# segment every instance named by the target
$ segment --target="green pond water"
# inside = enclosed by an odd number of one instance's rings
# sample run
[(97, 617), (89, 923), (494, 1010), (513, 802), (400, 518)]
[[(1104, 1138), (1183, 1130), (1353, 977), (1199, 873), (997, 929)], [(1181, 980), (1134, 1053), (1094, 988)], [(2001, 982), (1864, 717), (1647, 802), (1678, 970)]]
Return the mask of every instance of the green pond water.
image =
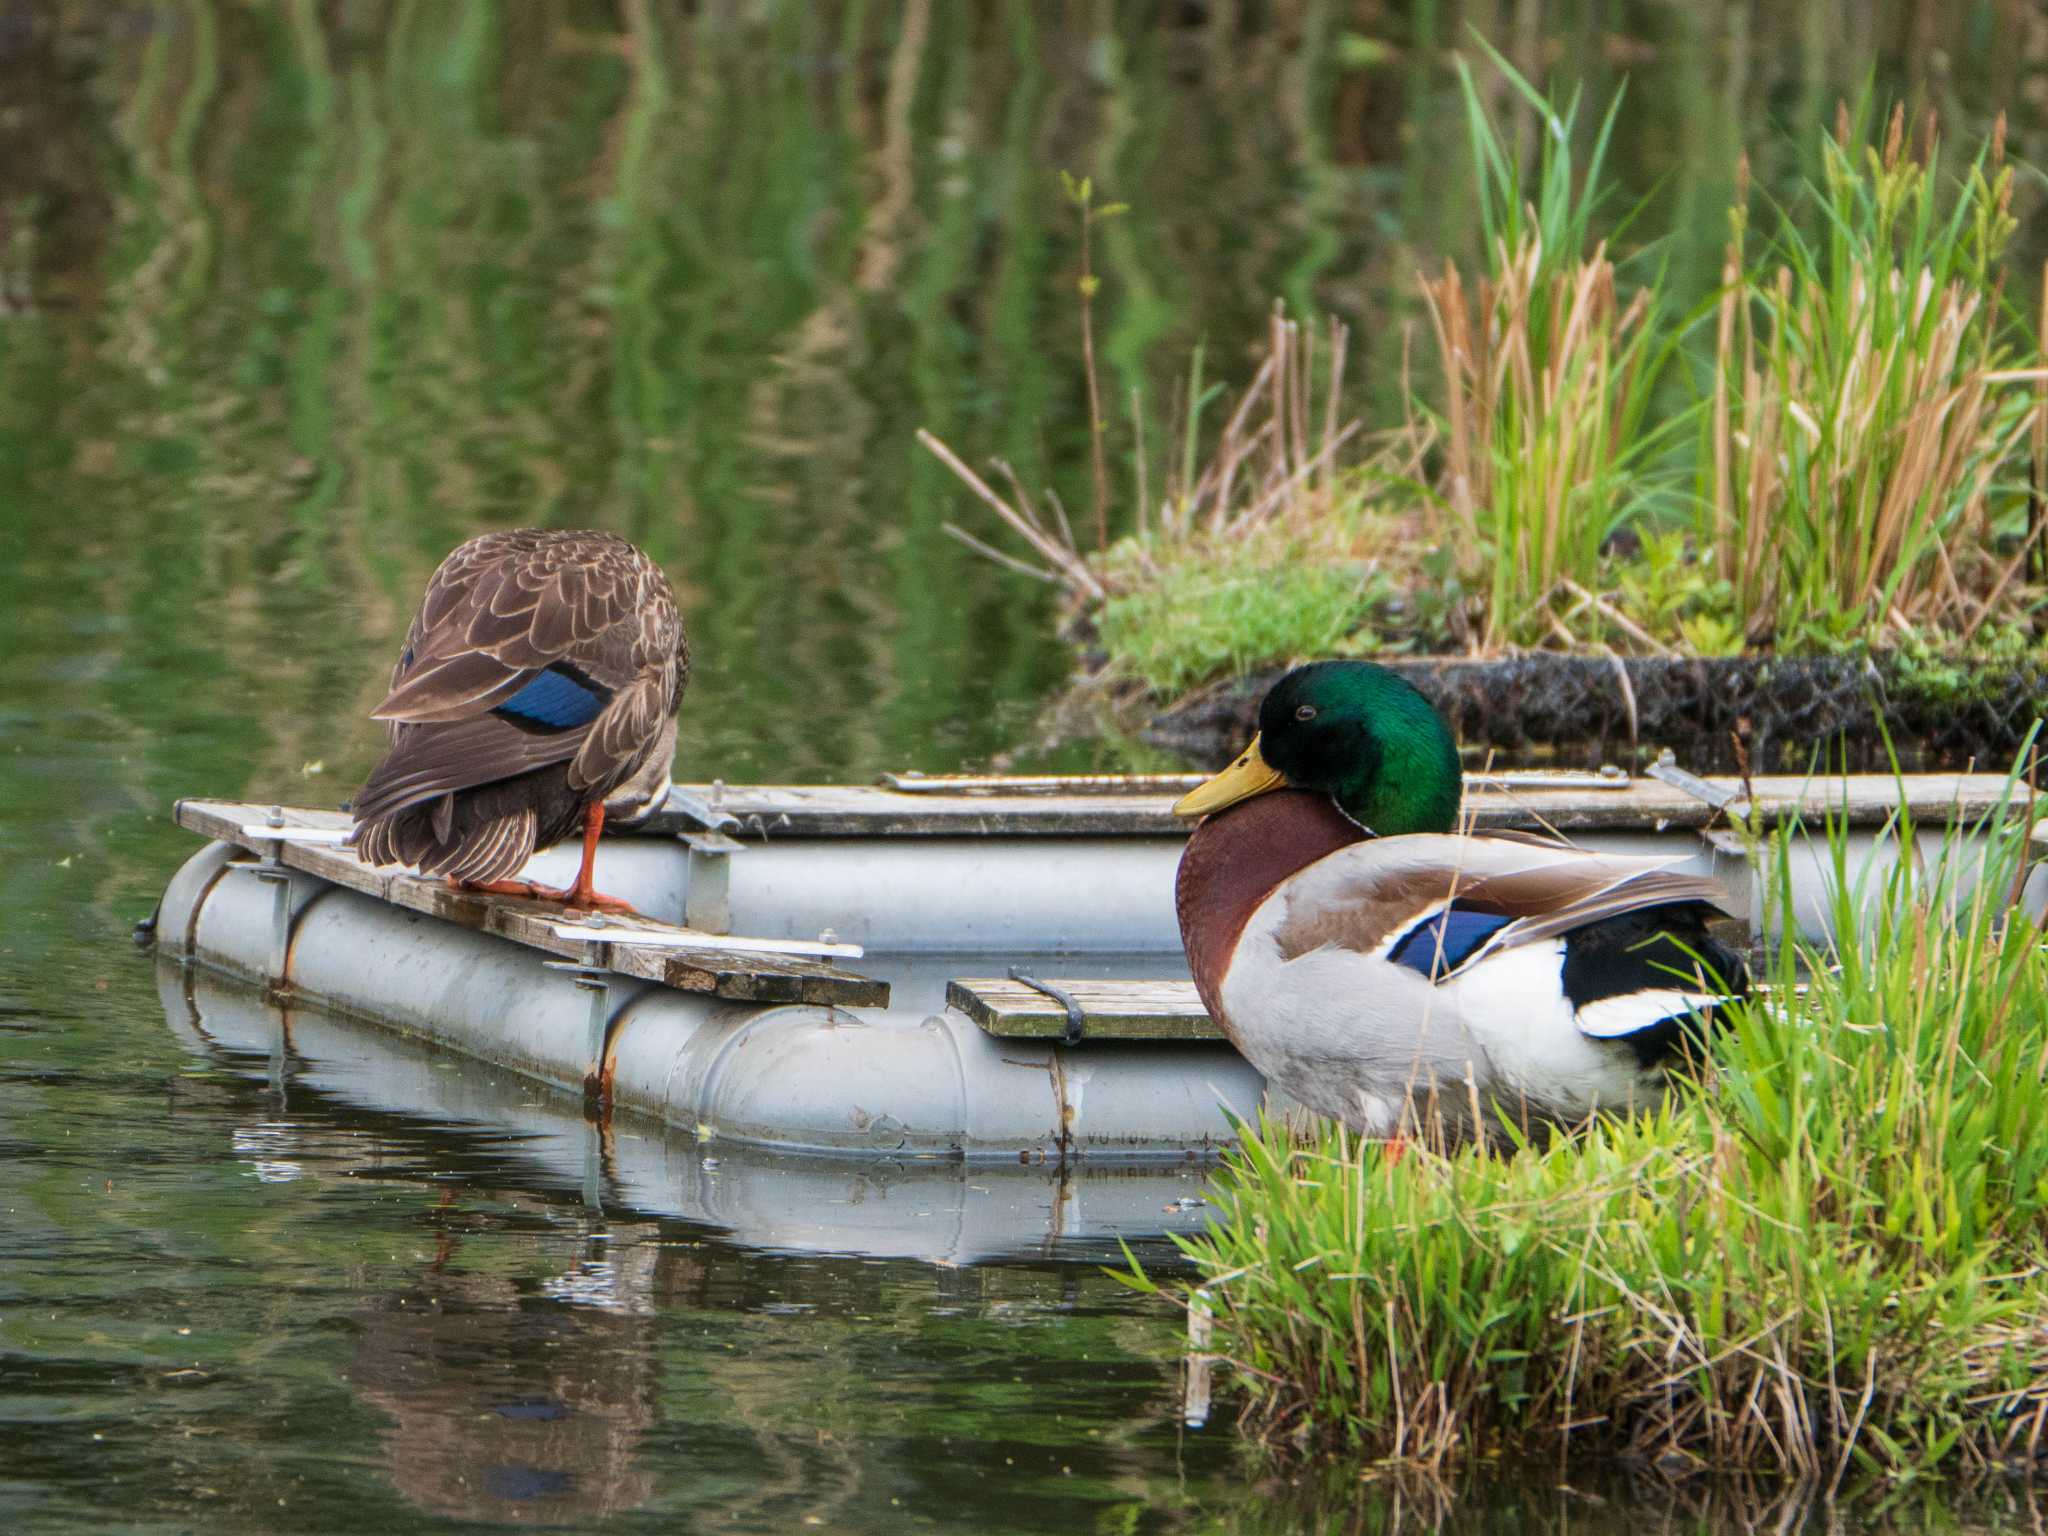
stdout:
[[(194, 841), (167, 819), (181, 793), (333, 805), (352, 791), (380, 744), (367, 715), (425, 575), (467, 533), (520, 522), (605, 525), (640, 540), (675, 576), (700, 661), (684, 714), (679, 777), (864, 779), (883, 769), (1118, 763), (1119, 749), (1048, 740), (1038, 712), (1069, 671), (1042, 591), (943, 537), (944, 521), (988, 526), (912, 435), (919, 425), (1090, 505), (1065, 168), (1134, 208), (1102, 232), (1101, 350), (1118, 484), (1131, 454), (1122, 401), (1164, 416), (1191, 346), (1206, 342), (1209, 376), (1241, 377), (1272, 300), (1353, 324), (1366, 403), (1397, 368), (1417, 268), (1477, 238), (1448, 51), (1475, 25), (1529, 69), (1631, 87), (1615, 137), (1622, 180), (1685, 235), (1659, 258), (1709, 283), (1739, 143), (1767, 188), (1796, 184), (1795, 150), (1868, 75), (1972, 129), (2009, 104), (2018, 153), (2042, 160), (2048, 22), (2008, 4), (952, 4), (386, 4), (0, 4), (0, 1523), (17, 1530), (456, 1529), (479, 1525), (731, 1530), (1637, 1531), (1827, 1527), (1830, 1518), (1761, 1490), (1562, 1480), (1552, 1469), (1437, 1489), (1361, 1479), (1355, 1466), (1276, 1475), (1244, 1457), (1228, 1426), (1181, 1430), (1175, 1316), (1109, 1281), (1102, 1251), (1020, 1225), (1013, 1251), (967, 1263), (829, 1253), (586, 1193), (522, 1126), (518, 1084), (492, 1120), (324, 1089), (318, 1062), (209, 1044), (196, 1005), (128, 937)], [(1835, 1519), (1905, 1530), (2041, 1528), (2023, 1491), (1932, 1492)]]

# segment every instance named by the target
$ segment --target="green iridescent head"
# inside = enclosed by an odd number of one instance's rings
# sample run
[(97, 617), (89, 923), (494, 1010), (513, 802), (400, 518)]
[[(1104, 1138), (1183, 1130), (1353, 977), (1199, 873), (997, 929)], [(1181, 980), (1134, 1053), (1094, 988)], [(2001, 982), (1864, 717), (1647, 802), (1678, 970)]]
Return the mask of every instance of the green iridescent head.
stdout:
[(1350, 817), (1377, 835), (1454, 831), (1463, 787), (1456, 743), (1439, 715), (1416, 689), (1389, 669), (1364, 661), (1327, 661), (1296, 668), (1274, 685), (1261, 705), (1259, 734), (1236, 763), (1182, 800), (1174, 809), (1183, 816), (1207, 814), (1268, 790), (1286, 787), (1325, 793)]

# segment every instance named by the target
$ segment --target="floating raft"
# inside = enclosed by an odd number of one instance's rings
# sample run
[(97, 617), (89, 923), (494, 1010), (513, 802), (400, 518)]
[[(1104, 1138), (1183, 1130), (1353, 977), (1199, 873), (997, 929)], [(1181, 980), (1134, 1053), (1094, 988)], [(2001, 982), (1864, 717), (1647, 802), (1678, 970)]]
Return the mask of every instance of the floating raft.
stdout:
[(460, 891), (443, 882), (366, 865), (343, 843), (352, 822), (346, 812), (263, 807), (237, 802), (187, 800), (175, 807), (178, 824), (346, 889), (478, 932), (493, 934), (588, 967), (710, 996), (759, 1003), (804, 1003), (882, 1007), (889, 1003), (889, 985), (833, 966), (817, 956), (860, 957), (858, 945), (738, 938), (629, 915), (571, 916), (557, 904)]
[[(364, 866), (344, 844), (346, 815), (231, 801), (180, 801), (178, 822), (210, 841), (169, 883), (155, 929), (163, 954), (584, 1094), (593, 1118), (625, 1113), (694, 1140), (864, 1156), (1024, 1161), (1203, 1158), (1260, 1104), (1265, 1084), (1221, 1039), (1189, 984), (1173, 911), (1173, 877), (1186, 831), (1169, 807), (1198, 776), (979, 778), (899, 775), (874, 786), (680, 786), (646, 827), (602, 843), (597, 882), (648, 916), (582, 921), (547, 903), (453, 891), (442, 882)], [(1664, 854), (1719, 878), (1760, 922), (1764, 880), (1736, 823), (1844, 824), (1852, 877), (1931, 852), (1951, 825), (2022, 813), (2001, 775), (1705, 781), (1666, 765), (1648, 780), (1612, 772), (1473, 776), (1465, 803), (1474, 826), (1548, 829), (1600, 850)], [(1818, 938), (1834, 912), (1832, 856), (1823, 843), (1793, 840), (1791, 921)], [(538, 855), (526, 875), (564, 885), (577, 850)], [(2036, 870), (2022, 900), (2037, 915), (2048, 902), (2048, 871)], [(1903, 793), (1917, 831), (1907, 840), (1892, 825)]]

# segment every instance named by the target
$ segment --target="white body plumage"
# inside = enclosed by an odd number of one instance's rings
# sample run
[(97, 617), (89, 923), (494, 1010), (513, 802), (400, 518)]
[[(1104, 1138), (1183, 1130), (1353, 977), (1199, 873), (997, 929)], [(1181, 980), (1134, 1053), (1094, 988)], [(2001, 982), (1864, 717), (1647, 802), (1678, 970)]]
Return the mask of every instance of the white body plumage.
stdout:
[(1343, 1119), (1368, 1135), (1396, 1134), (1412, 1102), (1463, 1128), (1504, 1117), (1575, 1121), (1597, 1108), (1620, 1109), (1661, 1095), (1666, 1079), (1661, 1068), (1645, 1068), (1622, 1037), (1717, 998), (1673, 984), (1593, 1000), (1575, 1008), (1562, 982), (1567, 939), (1556, 933), (1516, 941), (1515, 928), (1504, 929), (1440, 979), (1391, 958), (1406, 937), (1442, 910), (1441, 898), (1417, 905), (1409, 893), (1456, 870), (1456, 884), (1555, 873), (1583, 882), (1594, 865), (1594, 887), (1617, 890), (1634, 878), (1666, 869), (1667, 860), (1611, 858), (1483, 838), (1426, 834), (1369, 840), (1338, 849), (1282, 882), (1251, 912), (1220, 983), (1219, 1000), (1245, 1054), (1284, 1090), (1314, 1111)]

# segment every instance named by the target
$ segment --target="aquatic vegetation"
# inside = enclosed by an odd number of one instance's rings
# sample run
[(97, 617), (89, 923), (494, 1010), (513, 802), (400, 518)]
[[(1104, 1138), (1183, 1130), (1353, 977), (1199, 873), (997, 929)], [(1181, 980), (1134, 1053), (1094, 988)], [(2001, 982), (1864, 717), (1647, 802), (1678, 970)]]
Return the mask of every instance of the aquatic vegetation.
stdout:
[(1099, 617), (1102, 643), (1121, 665), (1157, 694), (1173, 696), (1216, 676), (1239, 673), (1274, 656), (1307, 657), (1353, 654), (1373, 649), (1375, 636), (1367, 621), (1388, 585), (1372, 566), (1320, 562), (1283, 543), (1262, 541), (1226, 546), (1203, 561), (1178, 561), (1163, 565), (1153, 577), (1107, 599)]
[(1834, 135), (1825, 139), (1812, 210), (1782, 209), (1765, 255), (1748, 256), (1749, 210), (1738, 197), (1717, 320), (1710, 421), (1701, 455), (1700, 540), (1711, 547), (1751, 640), (1839, 642), (1935, 626), (1967, 637), (2015, 595), (2039, 532), (2028, 517), (2037, 486), (2044, 383), (2039, 344), (2003, 305), (2002, 255), (2017, 225), (2010, 211), (2014, 169), (2004, 162), (2004, 120), (1959, 181), (1945, 183), (1932, 116), (1908, 151), (1902, 109), (1894, 109), (1880, 151), (1842, 110)]
[(1461, 59), (1459, 69), (1473, 154), (1479, 170), (1486, 264), (1474, 280), (1448, 262), (1440, 276), (1419, 279), (1436, 347), (1441, 404), (1418, 403), (1440, 440), (1420, 505), (1428, 538), (1454, 551), (1458, 571), (1485, 599), (1475, 637), (1484, 647), (1578, 639), (1557, 616), (1556, 601), (1601, 586), (1604, 546), (1616, 531), (1650, 511), (1669, 480), (1652, 467), (1657, 448), (1681, 422), (1653, 420), (1648, 409), (1660, 374), (1673, 354), (1656, 284), (1622, 288), (1606, 242), (1592, 236), (1593, 211), (1605, 191), (1600, 170), (1622, 96), (1612, 97), (1582, 171), (1573, 164), (1581, 101), (1577, 91), (1560, 112), (1495, 53), (1494, 62), (1539, 115), (1534, 177), (1524, 183), (1520, 147), (1506, 143)]
[(1349, 333), (1332, 323), (1322, 341), (1276, 306), (1260, 366), (1203, 453), (1203, 417), (1219, 391), (1203, 381), (1203, 355), (1197, 351), (1183, 392), (1186, 402), (1156, 503), (1149, 496), (1143, 458), (1137, 469), (1138, 529), (1103, 551), (1085, 553), (1056, 494), (1035, 498), (1006, 461), (993, 466), (1000, 491), (929, 431), (919, 438), (1029, 549), (1036, 563), (994, 548), (955, 523), (945, 531), (1004, 565), (1064, 589), (1071, 603), (1093, 614), (1102, 641), (1123, 670), (1157, 692), (1174, 693), (1275, 657), (1302, 658), (1373, 648), (1372, 622), (1397, 589), (1380, 572), (1393, 539), (1388, 524), (1392, 488), (1419, 473), (1419, 444), (1415, 433), (1391, 433), (1368, 446), (1361, 461), (1340, 465), (1340, 454), (1359, 437), (1359, 424), (1340, 416)]
[[(1213, 1315), (1212, 1349), (1231, 1366), (1249, 1430), (1267, 1443), (1433, 1465), (1499, 1453), (1632, 1454), (1667, 1465), (1781, 1470), (1833, 1486), (1852, 1476), (2038, 1462), (2048, 1421), (2048, 988), (2048, 949), (2026, 921), (2008, 922), (2030, 818), (1997, 817), (1970, 841), (1952, 833), (1920, 867), (1909, 857), (1852, 880), (1844, 835), (1832, 834), (1837, 930), (1857, 938), (1825, 953), (1787, 936), (1767, 966), (1776, 988), (1719, 1036), (1700, 1091), (1632, 1119), (1609, 1118), (1513, 1156), (1412, 1145), (1399, 1160), (1337, 1132), (1304, 1141), (1280, 1123), (1252, 1128), (1218, 1184), (1211, 1232), (1181, 1244), (1200, 1276), (1182, 1297)], [(1782, 831), (1772, 867), (1777, 902), (1791, 899)]]
[[(1159, 695), (1325, 651), (1376, 647), (1491, 654), (1526, 646), (1666, 656), (1875, 651), (1934, 642), (1959, 655), (1991, 629), (2042, 637), (2048, 602), (2048, 369), (2041, 332), (2018, 319), (2002, 262), (2016, 229), (2001, 121), (1959, 178), (1944, 171), (1931, 118), (1910, 149), (1897, 111), (1877, 143), (1847, 110), (1818, 142), (1817, 176), (1754, 223), (1746, 159), (1737, 171), (1730, 241), (1711, 292), (1686, 291), (1657, 253), (1679, 239), (1640, 241), (1636, 210), (1618, 210), (1606, 164), (1621, 94), (1594, 121), (1576, 90), (1558, 106), (1488, 48), (1493, 65), (1539, 130), (1525, 146), (1459, 63), (1479, 225), (1473, 253), (1415, 278), (1422, 320), (1406, 338), (1393, 420), (1365, 422), (1344, 415), (1346, 331), (1333, 322), (1318, 366), (1315, 326), (1275, 313), (1266, 354), (1237, 402), (1222, 401), (1197, 352), (1172, 433), (1150, 432), (1134, 399), (1124, 538), (1101, 549), (1103, 429), (1092, 360), (1088, 368), (1098, 548), (1084, 554), (1064, 523), (1007, 502), (946, 454), (1034, 549), (1040, 574), (1096, 615), (1111, 669)], [(1083, 273), (1083, 338), (1094, 326), (1095, 279)], [(1373, 570), (1372, 598), (1349, 576)]]

